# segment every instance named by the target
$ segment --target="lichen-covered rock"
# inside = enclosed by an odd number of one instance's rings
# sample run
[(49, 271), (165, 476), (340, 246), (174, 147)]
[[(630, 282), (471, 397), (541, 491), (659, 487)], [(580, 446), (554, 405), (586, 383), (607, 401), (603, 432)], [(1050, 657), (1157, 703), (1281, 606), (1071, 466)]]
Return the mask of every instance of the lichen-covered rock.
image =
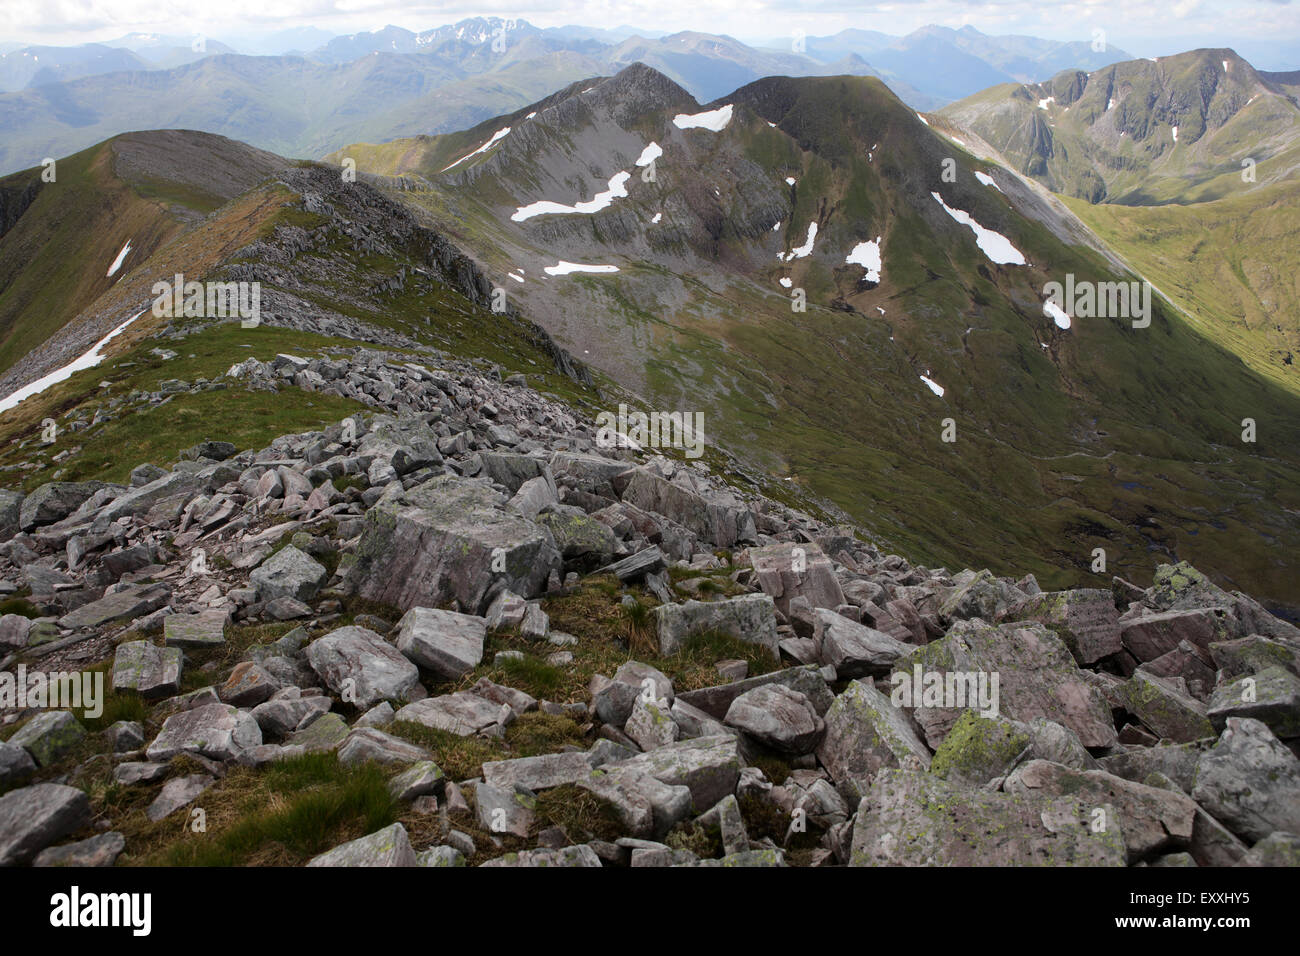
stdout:
[(1058, 634), (1081, 665), (1089, 665), (1118, 652), (1122, 648), (1119, 615), (1112, 591), (1108, 589), (1076, 589), (1067, 591), (1047, 592), (1034, 595), (1007, 608), (1000, 616), (1001, 621), (1037, 621)]
[(1009, 865), (1124, 866), (1125, 849), (1120, 829), (1113, 826), (1099, 832), (1090, 827), (1093, 806), (1070, 797), (1047, 797), (969, 789), (926, 773), (896, 769), (882, 769), (859, 806), (853, 829), (850, 866), (1005, 866)]
[(1124, 688), (1124, 695), (1130, 711), (1161, 738), (1183, 743), (1214, 735), (1214, 729), (1207, 717), (1205, 706), (1192, 697), (1180, 680), (1159, 677), (1139, 666)]
[(376, 504), (367, 512), (364, 530), (357, 548), (357, 562), (351, 574), (361, 597), (407, 609), (417, 606), (438, 607), (456, 601), (464, 612), (481, 613), (494, 586), (507, 588), (529, 599), (542, 593), (551, 572), (560, 568), (561, 558), (550, 532), (526, 518), (503, 511), (504, 499), (484, 481), (442, 475)]
[(1249, 717), (1262, 721), (1281, 739), (1300, 737), (1300, 677), (1279, 666), (1273, 666), (1220, 685), (1213, 692), (1207, 706), (1207, 716), (1216, 729), (1222, 729), (1229, 717)]
[(640, 692), (634, 700), (631, 712), (623, 728), (625, 734), (644, 751), (651, 751), (677, 741), (680, 736), (680, 729), (672, 717), (669, 701), (665, 698), (654, 698)]
[(306, 865), (310, 867), (412, 867), (420, 864), (412, 847), (406, 830), (401, 823), (395, 823), (376, 832), (341, 845), (310, 860)]
[(308, 663), (329, 689), (359, 708), (368, 708), (384, 700), (412, 701), (421, 699), (427, 694), (419, 681), (419, 670), (414, 664), (374, 632), (362, 627), (351, 625), (332, 631), (308, 645), (305, 651)]
[(295, 546), (289, 545), (277, 552), (251, 573), (249, 580), (250, 586), (256, 588), (260, 600), (267, 601), (283, 597), (289, 597), (304, 602), (312, 600), (328, 580), (329, 574), (326, 568)]
[(514, 710), (507, 704), (498, 704), (468, 692), (458, 692), (451, 694), (428, 698), (408, 705), (398, 710), (394, 720), (400, 722), (411, 721), (461, 736), (470, 736), (481, 733), (499, 736), (515, 718)]
[(183, 653), (180, 648), (161, 648), (148, 641), (131, 641), (118, 645), (115, 654), (111, 677), (111, 685), (114, 691), (133, 689), (148, 701), (175, 695), (180, 691), (183, 662)]
[(60, 710), (42, 712), (33, 717), (8, 739), (10, 744), (24, 748), (41, 767), (49, 766), (57, 761), (86, 737), (85, 727), (70, 712)]
[(1196, 804), (1184, 794), (1135, 783), (1102, 771), (1078, 771), (1042, 760), (1032, 760), (1016, 768), (1003, 784), (1007, 794), (1034, 794), (1078, 799), (1093, 808), (1112, 807), (1104, 816), (1094, 812), (1089, 824), (1095, 829), (1119, 827), (1130, 862), (1136, 862), (1156, 853), (1186, 847), (1192, 837)]
[(911, 762), (923, 769), (931, 766), (931, 755), (904, 712), (895, 706), (868, 681), (850, 681), (825, 714), (825, 735), (817, 749), (817, 758), (840, 789), (860, 797), (880, 770), (899, 767)]
[(887, 674), (898, 659), (914, 650), (913, 646), (901, 642), (884, 633), (851, 620), (833, 611), (819, 608), (814, 611), (814, 640), (821, 647), (821, 661), (833, 668), (840, 679)]
[(674, 786), (684, 786), (689, 789), (697, 812), (707, 810), (729, 793), (734, 793), (741, 769), (736, 737), (719, 735), (676, 742), (619, 763), (617, 767), (642, 772), (664, 783)]
[(692, 636), (707, 631), (715, 631), (731, 635), (745, 642), (759, 645), (768, 649), (775, 660), (779, 655), (774, 602), (767, 594), (749, 594), (721, 601), (713, 602), (689, 601), (662, 605), (653, 610), (658, 638), (660, 653), (666, 656), (676, 653)]
[[(1086, 747), (1106, 747), (1116, 743), (1117, 735), (1109, 710), (1100, 692), (1083, 675), (1062, 639), (1037, 623), (990, 626), (978, 621), (959, 621), (943, 638), (915, 650), (900, 662), (891, 678), (896, 692), (904, 686), (914, 686), (919, 672), (923, 682), (931, 675), (939, 675), (946, 690), (951, 675), (954, 689), (977, 690), (981, 674), (990, 692), (997, 678), (998, 713), (1022, 723), (1041, 716), (1065, 726), (1074, 732)], [(907, 701), (929, 744), (936, 749), (966, 706), (931, 706), (923, 699), (920, 707), (915, 700)], [(958, 675), (971, 678), (963, 683), (956, 682)]]
[(1005, 774), (1025, 752), (1032, 749), (1032, 739), (1024, 726), (999, 716), (981, 717), (971, 710), (966, 710), (935, 752), (930, 768), (933, 775), (975, 788)]
[(1198, 764), (1192, 796), (1199, 804), (1236, 834), (1250, 841), (1260, 840), (1276, 831), (1300, 832), (1300, 762), (1262, 722), (1249, 718), (1229, 717), (1217, 744), (1202, 755)]

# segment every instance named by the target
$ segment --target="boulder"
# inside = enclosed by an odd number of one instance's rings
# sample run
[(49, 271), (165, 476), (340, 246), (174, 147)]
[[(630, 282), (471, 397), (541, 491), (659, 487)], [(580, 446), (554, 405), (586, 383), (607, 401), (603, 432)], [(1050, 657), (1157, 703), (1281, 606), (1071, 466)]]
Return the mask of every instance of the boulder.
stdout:
[(1009, 607), (1000, 616), (1001, 621), (1035, 621), (1056, 632), (1066, 644), (1080, 665), (1089, 665), (1118, 652), (1122, 648), (1119, 615), (1112, 591), (1108, 589), (1076, 589), (1067, 591), (1047, 592), (1032, 596)]
[(1034, 865), (1075, 866), (1123, 866), (1126, 861), (1124, 842), (1118, 826), (1095, 832), (1090, 825), (1092, 806), (1077, 799), (973, 790), (926, 773), (896, 769), (882, 769), (858, 807), (852, 834), (850, 866), (981, 866)]
[(797, 755), (811, 753), (820, 742), (827, 726), (806, 696), (782, 684), (767, 684), (746, 692), (733, 701), (726, 714), (725, 723), (739, 730), (762, 745), (782, 753)]
[(832, 562), (815, 543), (783, 543), (748, 550), (748, 555), (756, 574), (758, 586), (772, 598), (778, 610), (788, 616), (790, 599), (803, 596), (812, 607), (833, 610), (847, 601), (834, 574)]
[(9, 866), (30, 861), (38, 853), (62, 838), (90, 824), (92, 813), (88, 798), (81, 790), (60, 784), (40, 783), (11, 791), (0, 797), (0, 866)]
[(288, 545), (275, 553), (252, 572), (249, 578), (249, 585), (257, 590), (260, 601), (269, 601), (283, 597), (289, 597), (304, 602), (311, 601), (328, 580), (329, 574), (325, 567), (293, 545)]
[(1229, 717), (1248, 717), (1264, 722), (1279, 739), (1300, 738), (1300, 678), (1279, 665), (1262, 669), (1253, 675), (1245, 675), (1217, 687), (1211, 696), (1206, 711), (1209, 720), (1218, 731), (1224, 728)]
[(1109, 807), (1104, 817), (1094, 813), (1092, 825), (1095, 829), (1119, 827), (1130, 864), (1159, 853), (1186, 848), (1192, 837), (1196, 804), (1184, 794), (1129, 781), (1101, 770), (1079, 771), (1043, 760), (1032, 760), (1021, 765), (1008, 776), (1003, 786), (1005, 793), (1075, 798), (1094, 808)]
[(183, 663), (183, 653), (180, 648), (162, 648), (148, 641), (132, 641), (121, 644), (116, 648), (111, 676), (111, 685), (114, 691), (125, 690), (134, 690), (147, 700), (154, 700), (172, 696), (180, 692)]
[(418, 667), (372, 631), (354, 625), (337, 629), (316, 640), (306, 648), (306, 657), (311, 667), (328, 688), (356, 707), (366, 709), (384, 700), (412, 701), (421, 699), (427, 695), (419, 681)]
[(499, 736), (514, 719), (515, 715), (509, 705), (495, 703), (468, 692), (461, 692), (424, 699), (408, 705), (398, 710), (394, 721), (405, 722), (414, 722), (462, 736), (469, 736), (482, 733)]
[(195, 753), (215, 760), (228, 761), (237, 759), (241, 753), (262, 744), (262, 735), (257, 723), (249, 714), (227, 704), (211, 703), (174, 714), (166, 719), (159, 734), (146, 750), (148, 760), (162, 763), (182, 753)]
[(592, 768), (586, 754), (579, 752), (563, 752), (529, 757), (487, 762), (482, 765), (482, 777), (489, 785), (508, 790), (520, 786), (532, 791), (537, 791), (563, 785), (576, 783), (587, 776)]
[(311, 859), (306, 865), (310, 867), (413, 867), (419, 864), (405, 828), (398, 822), (387, 827), (361, 838), (345, 843)]
[(398, 650), (416, 664), (443, 680), (455, 680), (474, 669), (482, 661), (487, 622), (482, 618), (443, 610), (415, 607), (407, 611), (398, 623), (395, 643)]
[(1199, 758), (1192, 796), (1202, 807), (1237, 835), (1252, 842), (1263, 839), (1275, 831), (1300, 833), (1300, 760), (1277, 739), (1263, 722), (1250, 718), (1229, 717), (1217, 744)]
[(707, 810), (728, 794), (734, 793), (741, 767), (736, 738), (721, 735), (676, 742), (611, 766), (644, 773), (667, 785), (688, 787), (697, 813)]
[(825, 714), (825, 734), (817, 749), (818, 760), (841, 790), (860, 796), (882, 769), (913, 765), (923, 769), (930, 767), (931, 755), (903, 710), (896, 707), (868, 681), (850, 681)]
[[(913, 709), (913, 716), (922, 729), (928, 744), (936, 749), (967, 705), (982, 710), (982, 703), (973, 703), (981, 676), (991, 699), (996, 687), (995, 711), (1022, 723), (1041, 716), (1071, 729), (1086, 747), (1106, 747), (1116, 743), (1117, 735), (1107, 705), (1099, 690), (1084, 677), (1063, 640), (1036, 622), (994, 627), (979, 621), (963, 621), (953, 625), (944, 638), (914, 650), (891, 676), (894, 700)], [(944, 691), (936, 696), (941, 706), (934, 706), (927, 697), (928, 687)]]
[(814, 641), (821, 647), (821, 661), (835, 669), (837, 677), (844, 679), (869, 675), (886, 675), (899, 659), (913, 650), (914, 646), (900, 642), (884, 633), (851, 620), (834, 611), (819, 608), (814, 611)]
[(84, 726), (68, 711), (43, 711), (31, 718), (8, 739), (11, 745), (24, 748), (41, 767), (46, 767), (56, 762), (78, 744), (87, 735)]
[(442, 476), (379, 502), (367, 512), (352, 578), (361, 597), (407, 609), (417, 606), (434, 607), (457, 601), (462, 610), (480, 614), (493, 588), (506, 587), (528, 599), (542, 594), (551, 572), (561, 569), (561, 557), (549, 532), (528, 519), (502, 511), (503, 498), (482, 480)]
[(779, 657), (774, 602), (770, 596), (763, 594), (749, 594), (716, 602), (701, 602), (689, 600), (682, 604), (672, 603), (656, 607), (652, 612), (655, 618), (660, 652), (666, 656), (676, 653), (691, 637), (705, 631), (715, 631), (731, 635), (745, 642), (759, 645), (768, 649), (775, 660)]

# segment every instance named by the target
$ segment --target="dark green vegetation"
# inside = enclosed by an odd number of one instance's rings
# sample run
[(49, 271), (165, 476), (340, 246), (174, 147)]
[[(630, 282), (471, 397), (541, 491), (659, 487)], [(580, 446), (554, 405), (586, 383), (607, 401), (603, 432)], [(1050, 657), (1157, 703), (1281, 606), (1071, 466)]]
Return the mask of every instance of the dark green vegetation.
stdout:
[[(1150, 327), (1136, 330), (1128, 319), (1081, 319), (1061, 331), (1041, 311), (1048, 281), (1126, 279), (1002, 173), (1003, 194), (975, 180), (976, 169), (998, 173), (926, 127), (879, 82), (863, 78), (768, 79), (709, 106), (734, 103), (735, 117), (722, 133), (674, 128), (682, 91), (634, 68), (570, 102), (570, 93), (457, 135), (344, 151), (373, 173), (423, 174), (434, 188), (399, 196), (424, 208), (495, 276), (523, 267), (527, 283), (500, 282), (569, 347), (642, 396), (647, 408), (703, 410), (709, 438), (737, 455), (773, 489), (794, 485), (848, 514), (901, 552), (929, 565), (986, 566), (1005, 575), (1033, 571), (1045, 587), (1104, 586), (1115, 572), (1145, 583), (1156, 563), (1175, 555), (1205, 568), (1226, 586), (1251, 592), (1278, 606), (1297, 604), (1292, 558), (1300, 537), (1288, 512), (1299, 504), (1298, 402), (1157, 299)], [(514, 208), (541, 199), (571, 202), (588, 198), (619, 170), (633, 170), (628, 196), (596, 215), (545, 216), (513, 224)], [(1029, 265), (994, 265), (930, 194), (1008, 237)], [(843, 259), (857, 243), (882, 235), (883, 277), (874, 289)], [(508, 124), (537, 123), (526, 141), (511, 134), (486, 153), (444, 174), (437, 172)], [(540, 271), (557, 260), (618, 264), (619, 274), (545, 277)], [(652, 139), (664, 148), (653, 184), (640, 181), (632, 162)], [(812, 255), (783, 264), (776, 255), (803, 244), (814, 220), (819, 228)], [(808, 311), (793, 312), (781, 275), (808, 293)], [(1258, 442), (1242, 443), (1244, 418), (1257, 421)], [(1095, 548), (1108, 554), (1105, 573), (1091, 571)], [(947, 389), (940, 399), (919, 381), (926, 374)], [(956, 161), (956, 183), (942, 180), (943, 160)], [(956, 442), (940, 440), (948, 417), (956, 427)]]

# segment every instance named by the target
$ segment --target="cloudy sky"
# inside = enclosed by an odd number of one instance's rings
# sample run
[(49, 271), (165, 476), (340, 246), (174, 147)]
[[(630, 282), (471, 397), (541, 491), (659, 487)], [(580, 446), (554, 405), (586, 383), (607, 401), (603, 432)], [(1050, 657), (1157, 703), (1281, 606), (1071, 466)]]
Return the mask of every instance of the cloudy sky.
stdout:
[(901, 35), (930, 22), (955, 27), (969, 24), (987, 33), (1021, 33), (1058, 39), (1091, 39), (1095, 30), (1104, 30), (1108, 41), (1137, 55), (1167, 54), (1198, 46), (1235, 46), (1246, 56), (1248, 48), (1280, 50), (1300, 47), (1300, 0), (1008, 0), (893, 0), (889, 2), (853, 2), (849, 0), (571, 0), (522, 0), (434, 3), (401, 3), (388, 0), (145, 0), (0, 0), (0, 41), (64, 44), (110, 39), (133, 31), (216, 37), (238, 47), (241, 37), (254, 37), (287, 28), (311, 25), (337, 34), (376, 29), (390, 23), (418, 31), (477, 15), (520, 16), (541, 27), (575, 24), (612, 27), (626, 24), (666, 32), (689, 30), (729, 34), (748, 41), (805, 33), (816, 36), (854, 27)]

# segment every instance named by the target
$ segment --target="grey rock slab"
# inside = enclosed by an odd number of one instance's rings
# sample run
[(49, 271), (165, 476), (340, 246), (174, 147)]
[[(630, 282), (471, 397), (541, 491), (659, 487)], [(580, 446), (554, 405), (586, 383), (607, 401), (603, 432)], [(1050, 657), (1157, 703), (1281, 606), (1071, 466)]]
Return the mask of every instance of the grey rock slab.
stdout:
[(564, 752), (483, 763), (482, 768), (483, 778), (489, 785), (503, 789), (510, 789), (519, 786), (535, 791), (578, 782), (590, 773), (592, 766), (586, 754), (579, 752)]
[(1044, 795), (1054, 797), (1070, 796), (1094, 808), (1111, 807), (1112, 811), (1094, 817), (1093, 827), (1119, 826), (1130, 864), (1155, 854), (1185, 848), (1192, 838), (1196, 804), (1184, 794), (1129, 781), (1100, 770), (1081, 772), (1042, 760), (1031, 760), (1017, 767), (1004, 782), (1003, 789), (1009, 794)]
[(1034, 865), (1123, 866), (1126, 861), (1124, 842), (1118, 826), (1096, 833), (1089, 826), (1092, 807), (1079, 800), (969, 789), (925, 773), (898, 769), (883, 769), (858, 807), (852, 834), (850, 866), (974, 866)]
[(92, 816), (89, 800), (82, 790), (60, 784), (38, 783), (12, 791), (0, 797), (0, 866), (8, 866), (29, 861), (38, 853), (64, 837), (88, 825)]
[(748, 555), (756, 574), (758, 584), (762, 591), (772, 597), (778, 610), (788, 615), (790, 600), (802, 596), (814, 608), (833, 609), (846, 603), (845, 596), (835, 575), (832, 562), (816, 544), (810, 542), (796, 543), (783, 542), (749, 550)]
[(399, 801), (410, 801), (422, 796), (439, 794), (443, 791), (446, 781), (442, 770), (432, 760), (423, 760), (417, 762), (406, 770), (389, 780), (389, 792)]
[(825, 734), (817, 749), (818, 759), (837, 785), (861, 792), (882, 769), (901, 767), (914, 761), (919, 768), (928, 770), (931, 760), (930, 753), (903, 711), (895, 706), (868, 681), (850, 681), (825, 714)]
[(395, 823), (376, 832), (341, 845), (310, 860), (306, 865), (310, 867), (412, 867), (420, 864), (411, 845), (407, 832), (401, 823)]
[(1207, 704), (1207, 716), (1216, 729), (1222, 730), (1228, 717), (1250, 717), (1265, 723), (1279, 739), (1300, 738), (1300, 677), (1279, 666), (1273, 666), (1220, 685), (1214, 691)]
[(831, 610), (818, 608), (814, 610), (815, 620), (814, 641), (820, 644), (822, 662), (833, 667), (839, 679), (886, 674), (900, 658), (914, 650), (914, 646), (899, 641), (882, 632), (853, 621)]
[(353, 729), (337, 750), (339, 763), (345, 766), (368, 762), (383, 764), (408, 763), (414, 764), (432, 760), (433, 755), (424, 748), (374, 728)]
[(507, 705), (495, 703), (464, 691), (414, 702), (400, 709), (395, 716), (396, 721), (410, 721), (463, 736), (469, 736), (485, 732), (498, 734), (514, 720), (514, 711)]
[(749, 594), (716, 602), (688, 601), (657, 606), (653, 611), (660, 651), (665, 656), (676, 653), (693, 636), (705, 631), (716, 631), (731, 635), (742, 641), (767, 648), (775, 659), (779, 658), (778, 640), (776, 629), (775, 606), (770, 596), (763, 594)]
[(48, 848), (40, 852), (31, 863), (36, 867), (112, 867), (125, 848), (125, 836), (117, 831), (110, 831), (76, 842)]
[(1300, 832), (1300, 760), (1260, 721), (1250, 718), (1229, 717), (1217, 745), (1200, 756), (1192, 796), (1202, 807), (1237, 835), (1252, 842), (1262, 839), (1275, 831)]
[(125, 690), (134, 690), (147, 700), (154, 700), (175, 695), (180, 691), (183, 666), (183, 655), (181, 649), (159, 647), (148, 641), (141, 640), (122, 643), (116, 648), (111, 676), (111, 685), (114, 691)]
[(365, 529), (357, 546), (357, 562), (352, 575), (361, 597), (407, 609), (416, 606), (435, 607), (457, 601), (461, 609), (477, 613), (483, 610), (491, 590), (502, 585), (528, 599), (542, 594), (551, 572), (560, 570), (561, 558), (550, 532), (524, 517), (501, 511), (502, 497), (483, 481), (442, 475), (377, 504), (367, 512)]
[(674, 786), (685, 786), (690, 790), (694, 806), (700, 812), (711, 807), (728, 794), (734, 793), (742, 765), (735, 737), (719, 735), (676, 742), (622, 762), (614, 766), (642, 772), (664, 783)]
[(328, 580), (328, 571), (310, 556), (292, 545), (288, 545), (270, 557), (251, 573), (249, 580), (250, 586), (256, 588), (261, 600), (268, 601), (283, 597), (290, 597), (304, 602), (312, 600)]
[(1075, 589), (1037, 594), (1008, 608), (999, 619), (1003, 621), (1036, 621), (1059, 634), (1080, 665), (1089, 665), (1118, 652), (1122, 647), (1119, 615), (1112, 590), (1106, 589)]
[(810, 753), (817, 747), (825, 733), (826, 725), (806, 696), (782, 684), (770, 684), (758, 687), (736, 698), (728, 709), (725, 722), (765, 746), (783, 753), (797, 755)]
[(207, 774), (193, 774), (174, 778), (166, 782), (158, 795), (146, 810), (146, 815), (151, 822), (158, 822), (196, 799), (215, 782), (215, 778)]
[(482, 661), (487, 622), (482, 618), (449, 611), (414, 606), (398, 622), (395, 644), (398, 650), (417, 665), (431, 672), (443, 680), (455, 680), (474, 669)]
[(813, 704), (819, 715), (824, 715), (834, 702), (834, 694), (816, 667), (791, 667), (729, 683), (678, 694), (677, 699), (698, 709), (719, 721), (724, 720), (731, 703), (742, 694), (756, 687), (776, 683), (783, 684), (805, 695)]
[(502, 835), (507, 834), (522, 838), (528, 837), (535, 816), (536, 798), (526, 791), (515, 788), (499, 788), (481, 782), (474, 789), (477, 818), (481, 827), (492, 833)]
[(166, 761), (181, 753), (195, 753), (215, 760), (226, 761), (237, 759), (242, 752), (262, 744), (262, 735), (257, 723), (249, 714), (227, 704), (214, 703), (199, 706), (173, 715), (166, 719), (159, 734), (146, 750), (149, 761), (155, 762)]
[(656, 699), (640, 692), (634, 700), (631, 712), (623, 729), (628, 738), (634, 741), (641, 750), (650, 751), (677, 741), (680, 736), (680, 729), (672, 716), (669, 703), (664, 697)]
[(347, 626), (330, 632), (307, 646), (305, 653), (308, 663), (328, 688), (359, 708), (368, 708), (384, 700), (412, 701), (422, 699), (426, 693), (419, 681), (418, 667), (376, 633), (357, 626)]
[[(998, 681), (998, 713), (1023, 722), (1041, 716), (1070, 728), (1086, 747), (1109, 747), (1118, 740), (1108, 706), (1100, 693), (1084, 676), (1062, 639), (1036, 622), (990, 626), (980, 621), (959, 621), (939, 640), (917, 649), (900, 661), (891, 679), (898, 698), (913, 709), (913, 716), (923, 730), (928, 746), (937, 747), (965, 708), (979, 706), (970, 698), (978, 693), (981, 674), (991, 697), (994, 675)], [(924, 683), (933, 674), (946, 690), (951, 679), (954, 692), (962, 691), (967, 701), (939, 699), (942, 703), (959, 706), (934, 706), (924, 698)], [(904, 699), (903, 687), (921, 691), (921, 701)], [(923, 686), (916, 688), (918, 673)]]

